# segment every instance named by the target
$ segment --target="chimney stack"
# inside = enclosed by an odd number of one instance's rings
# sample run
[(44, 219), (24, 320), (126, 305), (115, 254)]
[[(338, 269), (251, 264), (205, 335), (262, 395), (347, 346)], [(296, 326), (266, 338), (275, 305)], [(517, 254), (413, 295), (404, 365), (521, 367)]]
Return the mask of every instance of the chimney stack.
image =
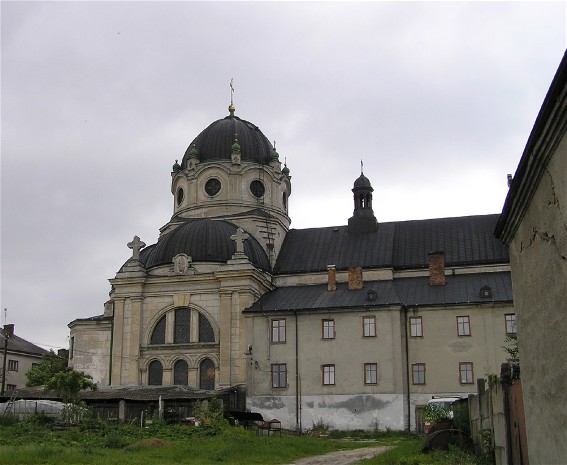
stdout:
[(328, 291), (336, 291), (336, 272), (335, 265), (329, 265), (327, 266), (328, 274)]
[(435, 252), (429, 252), (429, 267), (430, 285), (433, 286), (445, 285), (445, 257), (443, 251), (439, 251)]
[(14, 333), (14, 324), (8, 324), (4, 325), (4, 336), (8, 338), (9, 338), (13, 337)]
[(362, 289), (364, 285), (363, 281), (362, 268), (360, 267), (349, 267), (348, 272), (348, 290), (355, 289)]

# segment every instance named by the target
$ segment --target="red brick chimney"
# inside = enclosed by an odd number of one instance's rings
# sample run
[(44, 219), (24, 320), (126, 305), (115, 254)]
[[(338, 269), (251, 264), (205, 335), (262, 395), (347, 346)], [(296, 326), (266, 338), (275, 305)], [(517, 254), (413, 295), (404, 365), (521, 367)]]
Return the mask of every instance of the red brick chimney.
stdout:
[(5, 325), (4, 326), (4, 335), (5, 337), (10, 338), (14, 335), (14, 324), (7, 324)]
[(348, 272), (348, 289), (362, 289), (364, 285), (363, 281), (362, 268), (360, 267), (349, 267)]
[(327, 266), (328, 274), (328, 291), (336, 291), (336, 272), (335, 265), (329, 265)]
[(443, 251), (439, 251), (435, 252), (429, 252), (429, 267), (430, 285), (433, 286), (445, 285), (445, 259)]

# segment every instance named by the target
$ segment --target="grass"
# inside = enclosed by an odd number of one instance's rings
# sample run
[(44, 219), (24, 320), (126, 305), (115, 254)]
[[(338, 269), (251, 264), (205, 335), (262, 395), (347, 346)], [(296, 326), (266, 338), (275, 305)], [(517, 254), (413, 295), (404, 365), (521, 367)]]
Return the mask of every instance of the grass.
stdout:
[(147, 428), (124, 424), (109, 424), (96, 422), (62, 431), (52, 431), (50, 426), (36, 421), (27, 421), (0, 425), (0, 464), (21, 465), (72, 465), (155, 465), (181, 464), (206, 465), (227, 464), (242, 465), (247, 464), (268, 465), (289, 464), (303, 457), (318, 455), (339, 450), (373, 446), (392, 445), (393, 449), (372, 459), (361, 462), (366, 465), (384, 464), (397, 465), (488, 465), (480, 459), (457, 450), (422, 454), (423, 437), (391, 432), (353, 432), (325, 431), (325, 438), (318, 437), (319, 432), (298, 437), (284, 432), (281, 436), (257, 436), (254, 430), (228, 427), (222, 423), (204, 428), (157, 424)]

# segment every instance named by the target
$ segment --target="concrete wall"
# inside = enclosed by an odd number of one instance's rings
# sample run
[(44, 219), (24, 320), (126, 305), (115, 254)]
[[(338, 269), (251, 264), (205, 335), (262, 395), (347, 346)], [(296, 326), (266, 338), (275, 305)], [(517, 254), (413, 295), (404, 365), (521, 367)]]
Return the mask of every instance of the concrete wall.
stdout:
[(519, 353), (522, 375), (530, 464), (563, 464), (567, 455), (567, 355), (567, 193), (567, 137), (563, 138), (541, 179), (533, 198), (509, 247), (518, 329)]

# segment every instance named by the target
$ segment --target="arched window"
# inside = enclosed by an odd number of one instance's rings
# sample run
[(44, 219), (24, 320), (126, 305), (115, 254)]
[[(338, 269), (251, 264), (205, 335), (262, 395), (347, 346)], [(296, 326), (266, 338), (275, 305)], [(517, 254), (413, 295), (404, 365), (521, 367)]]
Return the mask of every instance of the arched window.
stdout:
[(161, 361), (155, 360), (150, 363), (148, 370), (148, 385), (163, 385), (163, 367)]
[(174, 384), (179, 385), (188, 386), (188, 363), (184, 360), (178, 360), (174, 365)]
[(199, 313), (199, 342), (215, 342), (214, 333), (212, 326), (208, 320), (203, 314)]
[(214, 390), (215, 386), (215, 369), (214, 362), (209, 359), (204, 359), (200, 364), (200, 381), (199, 388), (205, 390)]
[(164, 315), (158, 322), (154, 328), (150, 340), (150, 344), (165, 344), (165, 339), (166, 319)]
[(284, 210), (287, 212), (288, 207), (287, 204), (287, 195), (285, 191), (282, 196), (282, 201)]
[(189, 343), (190, 341), (190, 312), (189, 308), (181, 308), (175, 310), (174, 344)]

